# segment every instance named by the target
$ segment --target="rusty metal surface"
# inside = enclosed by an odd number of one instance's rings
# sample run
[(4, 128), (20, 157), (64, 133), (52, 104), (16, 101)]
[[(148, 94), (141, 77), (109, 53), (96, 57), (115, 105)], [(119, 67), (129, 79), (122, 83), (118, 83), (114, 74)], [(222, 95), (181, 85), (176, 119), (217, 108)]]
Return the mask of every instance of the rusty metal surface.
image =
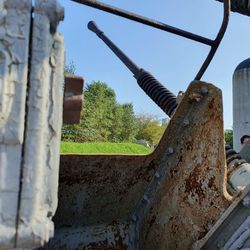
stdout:
[[(243, 192), (239, 193), (230, 206), (226, 210), (215, 224), (209, 231), (204, 238), (198, 241), (192, 246), (192, 250), (206, 249), (208, 250), (212, 249), (215, 250), (219, 249), (223, 250), (232, 249), (249, 249), (250, 245), (249, 233), (246, 235), (247, 231), (249, 232), (250, 212), (249, 200), (250, 196), (250, 186), (247, 186)], [(236, 247), (234, 243), (238, 243)], [(231, 246), (234, 244), (234, 247)]]
[(59, 206), (55, 218), (56, 227), (59, 227), (68, 225), (81, 226), (107, 223), (108, 224), (115, 220), (127, 219), (134, 210), (136, 205), (140, 199), (146, 187), (150, 181), (158, 163), (151, 158), (153, 157), (141, 156), (102, 155), (61, 155), (59, 186)]
[(59, 186), (59, 202), (57, 211), (54, 220), (56, 228), (55, 237), (44, 249), (136, 249), (135, 245), (138, 244), (135, 238), (135, 225), (130, 223), (130, 219), (131, 215), (135, 209), (154, 173), (158, 162), (150, 156), (102, 155), (61, 155)]
[(61, 155), (59, 194), (59, 205), (54, 219), (56, 227), (55, 237), (44, 249), (159, 249), (188, 249), (197, 241), (203, 238), (220, 216), (230, 204), (232, 197), (226, 192), (226, 166), (223, 129), (221, 92), (212, 85), (195, 81), (189, 87), (175, 113), (159, 145), (152, 154), (143, 156), (109, 155)]
[(79, 123), (80, 121), (80, 115), (82, 107), (83, 99), (83, 86), (84, 80), (83, 78), (71, 75), (66, 75), (65, 78), (64, 92), (63, 109), (63, 123), (66, 124), (72, 124)]
[(226, 168), (224, 147), (223, 125), (221, 95), (221, 91), (212, 85), (199, 82), (195, 82), (191, 84), (170, 123), (161, 141), (156, 153), (161, 159), (158, 172), (162, 178), (152, 185), (151, 198), (149, 191), (148, 198), (148, 205), (144, 207), (138, 215), (140, 228), (140, 249), (189, 249), (194, 242), (202, 238), (219, 217), (222, 212), (229, 206), (231, 197), (226, 191)]
[(63, 250), (61, 249), (67, 250), (71, 249), (84, 250), (117, 250), (136, 249), (136, 247), (133, 243), (134, 232), (135, 230), (131, 224), (127, 223), (118, 223), (114, 221), (112, 224), (104, 224), (96, 225), (85, 227), (79, 227), (65, 228), (57, 230), (56, 234), (54, 238), (44, 249)]

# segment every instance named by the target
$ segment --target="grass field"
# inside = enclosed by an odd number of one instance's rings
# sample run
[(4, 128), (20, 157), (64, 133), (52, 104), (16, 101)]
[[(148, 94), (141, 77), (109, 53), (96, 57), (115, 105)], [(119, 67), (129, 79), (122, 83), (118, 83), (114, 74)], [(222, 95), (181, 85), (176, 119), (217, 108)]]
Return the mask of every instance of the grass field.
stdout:
[(83, 143), (65, 142), (61, 142), (61, 153), (64, 154), (70, 153), (83, 154), (149, 154), (151, 151), (151, 149), (143, 146), (141, 145), (130, 143)]

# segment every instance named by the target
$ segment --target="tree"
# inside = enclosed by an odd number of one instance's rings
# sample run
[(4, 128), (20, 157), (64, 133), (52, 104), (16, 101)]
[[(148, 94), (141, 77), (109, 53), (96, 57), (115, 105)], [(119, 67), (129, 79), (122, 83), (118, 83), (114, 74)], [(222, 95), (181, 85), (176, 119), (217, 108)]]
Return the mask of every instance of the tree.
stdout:
[(94, 82), (86, 86), (84, 93), (85, 98), (84, 99), (84, 106), (82, 112), (81, 128), (82, 128), (84, 133), (89, 136), (90, 141), (98, 139), (100, 141), (107, 141), (111, 133), (111, 129), (114, 118), (114, 111), (116, 107), (116, 98), (115, 93), (112, 89), (108, 87), (106, 83), (100, 82)]
[(152, 145), (158, 144), (167, 126), (167, 124), (161, 125), (157, 119), (153, 116), (148, 114), (142, 114), (137, 116), (137, 120), (139, 128), (138, 134), (137, 134), (136, 138), (139, 140), (145, 140), (149, 142)]
[(233, 131), (231, 130), (225, 130), (225, 134), (224, 132), (225, 136), (225, 139), (227, 145), (228, 143), (231, 147), (232, 149), (233, 147)]
[(122, 131), (124, 130), (123, 125), (123, 120), (124, 110), (122, 106), (122, 105), (117, 104), (113, 111), (114, 113), (114, 117), (111, 128), (111, 132), (109, 137), (109, 141), (114, 142), (119, 142), (123, 141), (121, 137)]
[(122, 141), (133, 142), (136, 140), (136, 136), (138, 132), (139, 129), (135, 114), (134, 113), (133, 106), (130, 102), (130, 104), (123, 104), (122, 107), (123, 111), (122, 118), (122, 127), (120, 136), (120, 140)]
[(81, 121), (79, 125), (71, 125), (63, 126), (62, 135), (62, 140), (79, 142), (94, 141), (128, 142), (135, 142), (137, 138), (147, 140), (151, 145), (158, 143), (166, 127), (160, 125), (156, 118), (150, 115), (143, 115), (135, 116), (133, 106), (131, 103), (121, 104), (117, 104), (116, 97), (114, 90), (112, 89), (105, 83), (99, 81), (86, 85), (84, 92), (84, 102), (81, 117)]

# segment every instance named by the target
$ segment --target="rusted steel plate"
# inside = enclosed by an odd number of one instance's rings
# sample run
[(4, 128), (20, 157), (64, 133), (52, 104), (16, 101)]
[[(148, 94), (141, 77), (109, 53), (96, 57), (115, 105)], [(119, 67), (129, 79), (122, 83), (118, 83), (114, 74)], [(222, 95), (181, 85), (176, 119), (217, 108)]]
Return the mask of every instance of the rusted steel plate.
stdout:
[(61, 155), (59, 186), (59, 205), (54, 219), (56, 227), (55, 238), (47, 245), (46, 249), (59, 249), (63, 246), (67, 249), (135, 249), (138, 242), (136, 239), (136, 224), (131, 222), (131, 215), (136, 208), (155, 171), (157, 164), (152, 158), (147, 156), (107, 155)]
[(135, 228), (128, 223), (119, 223), (113, 220), (112, 224), (104, 224), (94, 225), (90, 227), (80, 227), (66, 228), (58, 230), (53, 240), (49, 245), (49, 249), (58, 250), (62, 250), (63, 249), (67, 250), (71, 249), (84, 250), (89, 250), (93, 249), (98, 250), (118, 250), (135, 249), (135, 246), (134, 246), (130, 236), (134, 234)]
[[(190, 249), (191, 245), (204, 236), (231, 202), (231, 198), (226, 190), (226, 165), (224, 147), (221, 92), (212, 85), (201, 82), (193, 82), (189, 87), (175, 113), (159, 145), (153, 153), (145, 156), (107, 155), (61, 155), (59, 187), (59, 203), (55, 219), (56, 230), (55, 237), (45, 249), (165, 249)], [(116, 230), (109, 230), (112, 224), (116, 225)]]
[(138, 214), (140, 227), (140, 249), (190, 249), (193, 243), (203, 237), (219, 217), (222, 212), (229, 206), (231, 197), (226, 191), (226, 167), (224, 147), (224, 138), (222, 108), (221, 91), (212, 85), (201, 82), (192, 82), (184, 96), (161, 141), (160, 145), (155, 153), (155, 157), (161, 157), (161, 161), (158, 168), (160, 178), (156, 183), (152, 182), (150, 189), (148, 191), (148, 206), (144, 206)]
[(71, 75), (66, 75), (65, 78), (64, 92), (63, 111), (63, 123), (66, 124), (72, 124), (79, 123), (80, 121), (80, 115), (82, 107), (83, 99), (83, 88), (84, 80), (83, 78)]
[[(100, 224), (107, 224), (111, 223), (115, 220), (123, 220), (129, 218), (135, 209), (145, 190), (151, 180), (157, 165), (149, 158), (145, 156), (99, 155), (62, 155), (60, 166), (59, 205), (55, 219), (57, 226), (63, 226), (67, 225), (82, 226)], [(61, 220), (62, 216), (65, 219)]]

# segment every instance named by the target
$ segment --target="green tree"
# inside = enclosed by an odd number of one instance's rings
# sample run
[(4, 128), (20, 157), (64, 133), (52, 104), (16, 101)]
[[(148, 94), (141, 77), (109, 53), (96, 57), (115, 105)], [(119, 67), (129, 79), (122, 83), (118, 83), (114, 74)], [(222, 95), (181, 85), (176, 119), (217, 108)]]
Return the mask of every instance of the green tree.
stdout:
[(117, 104), (113, 111), (114, 113), (114, 117), (111, 128), (110, 132), (111, 132), (109, 137), (109, 141), (114, 142), (119, 142), (123, 141), (121, 137), (121, 136), (123, 129), (123, 120), (124, 110), (122, 106), (122, 105)]
[(82, 112), (81, 128), (85, 134), (91, 141), (96, 140), (103, 141), (107, 141), (111, 133), (111, 129), (114, 118), (114, 111), (116, 107), (116, 98), (115, 93), (112, 89), (108, 87), (106, 83), (100, 82), (94, 82), (86, 86), (84, 93), (84, 106)]
[(227, 145), (228, 143), (231, 147), (232, 149), (233, 147), (233, 130), (225, 130), (225, 134), (224, 132), (225, 136), (225, 139)]
[(152, 145), (158, 144), (167, 126), (168, 125), (163, 125), (159, 124), (159, 122), (154, 116), (147, 114), (142, 114), (137, 116), (137, 120), (139, 129), (138, 133), (136, 137), (138, 140), (142, 139), (147, 141)]
[(133, 142), (136, 140), (136, 136), (138, 132), (139, 128), (135, 114), (134, 113), (133, 106), (130, 102), (130, 104), (124, 104), (122, 105), (123, 113), (121, 121), (122, 122), (122, 126), (121, 130), (120, 139), (122, 141)]

